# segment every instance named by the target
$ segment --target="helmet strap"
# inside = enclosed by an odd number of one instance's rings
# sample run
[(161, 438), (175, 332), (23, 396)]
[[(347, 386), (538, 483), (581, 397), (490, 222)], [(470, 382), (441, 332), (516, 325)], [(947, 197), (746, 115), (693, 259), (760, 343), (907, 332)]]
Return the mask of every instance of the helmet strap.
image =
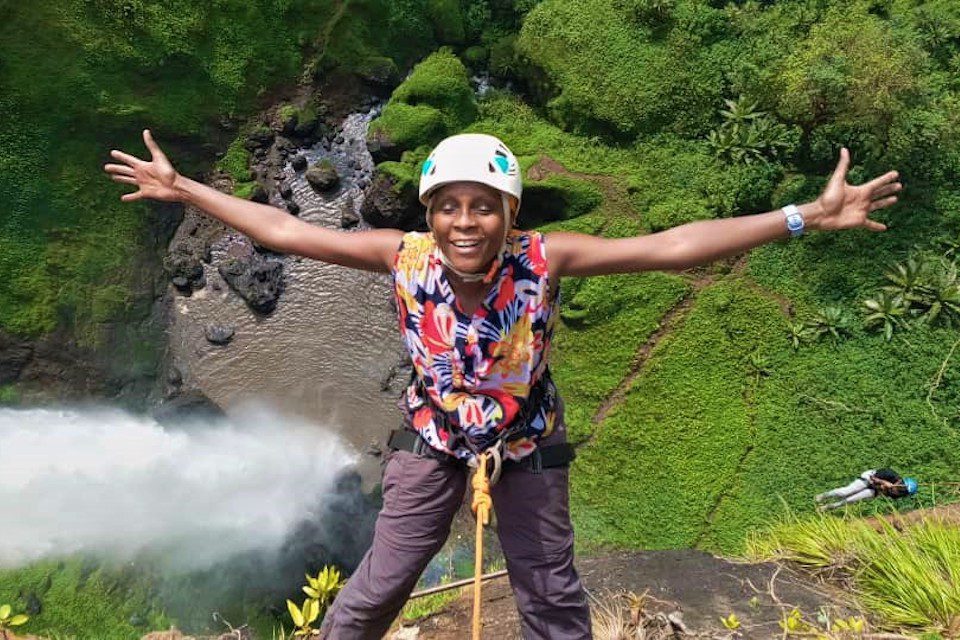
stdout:
[(506, 244), (512, 225), (512, 213), (507, 193), (501, 192), (502, 209), (504, 214), (504, 233), (500, 248), (490, 267), (485, 273), (477, 272), (464, 272), (457, 269), (452, 265), (449, 259), (440, 247), (431, 223), (433, 200), (432, 196), (428, 202), (426, 219), (428, 227), (433, 235), (440, 255), (440, 259), (445, 268), (457, 275), (460, 279), (466, 282), (483, 282), (487, 284), (493, 281), (499, 271), (499, 267), (502, 262), (502, 257), (506, 250)]

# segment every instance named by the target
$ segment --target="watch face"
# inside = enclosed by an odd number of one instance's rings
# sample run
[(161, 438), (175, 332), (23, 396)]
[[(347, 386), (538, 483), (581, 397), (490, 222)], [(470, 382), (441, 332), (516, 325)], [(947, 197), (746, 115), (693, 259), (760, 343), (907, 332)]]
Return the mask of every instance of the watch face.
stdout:
[(789, 230), (793, 231), (802, 229), (804, 225), (802, 217), (794, 214), (794, 215), (787, 216), (787, 226)]

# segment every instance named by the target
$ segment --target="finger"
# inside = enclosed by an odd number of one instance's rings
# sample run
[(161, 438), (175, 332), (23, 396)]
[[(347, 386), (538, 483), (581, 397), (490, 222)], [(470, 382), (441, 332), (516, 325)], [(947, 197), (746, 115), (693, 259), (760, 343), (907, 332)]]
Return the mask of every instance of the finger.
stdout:
[(138, 181), (134, 178), (130, 176), (120, 175), (111, 175), (111, 179), (116, 182), (121, 183), (137, 185)]
[(138, 200), (143, 197), (143, 191), (138, 191), (136, 192), (122, 195), (120, 199), (125, 202), (129, 202)]
[(890, 206), (897, 202), (897, 196), (891, 196), (882, 199), (871, 202), (868, 209), (870, 212)]
[(118, 150), (111, 150), (111, 156), (117, 159), (127, 163), (132, 166), (135, 167), (147, 164), (146, 162), (136, 157)]
[(164, 154), (153, 138), (149, 129), (143, 129), (143, 138), (145, 143), (153, 158), (154, 159), (165, 158)]
[(895, 181), (899, 176), (897, 171), (890, 171), (866, 183), (862, 186), (872, 189), (880, 187), (884, 185)]
[(135, 170), (131, 167), (127, 165), (111, 164), (109, 163), (104, 165), (104, 170), (110, 173), (128, 175), (135, 175)]
[(874, 200), (897, 193), (902, 189), (902, 184), (898, 182), (887, 184), (872, 191), (871, 195), (871, 199)]
[(846, 147), (842, 147), (840, 153), (840, 158), (836, 167), (829, 181), (829, 186), (842, 186), (845, 182), (850, 163), (850, 158), (848, 149)]
[(870, 219), (866, 219), (863, 226), (869, 230), (877, 232), (887, 230), (887, 226), (883, 224)]

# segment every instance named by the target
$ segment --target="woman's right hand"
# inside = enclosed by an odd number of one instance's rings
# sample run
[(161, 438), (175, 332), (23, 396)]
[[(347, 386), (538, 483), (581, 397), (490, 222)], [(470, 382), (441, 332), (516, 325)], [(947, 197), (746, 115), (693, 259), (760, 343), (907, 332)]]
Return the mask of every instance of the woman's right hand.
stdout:
[(111, 150), (111, 157), (126, 164), (105, 164), (104, 169), (115, 182), (138, 186), (138, 191), (121, 195), (121, 201), (129, 202), (147, 198), (161, 201), (176, 202), (180, 201), (180, 195), (175, 186), (178, 177), (178, 173), (153, 139), (149, 130), (144, 128), (143, 139), (151, 155), (151, 161), (147, 162), (136, 157), (117, 150)]

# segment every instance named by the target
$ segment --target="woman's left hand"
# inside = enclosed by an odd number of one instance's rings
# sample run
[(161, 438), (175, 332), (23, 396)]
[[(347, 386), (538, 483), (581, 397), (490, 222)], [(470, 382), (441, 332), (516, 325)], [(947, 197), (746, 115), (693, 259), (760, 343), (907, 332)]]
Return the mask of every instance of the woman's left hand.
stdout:
[(819, 207), (818, 215), (812, 227), (821, 230), (836, 230), (863, 227), (873, 231), (885, 231), (887, 226), (869, 218), (869, 214), (877, 210), (888, 207), (897, 202), (897, 194), (902, 188), (902, 184), (897, 181), (898, 175), (897, 171), (891, 171), (857, 187), (846, 182), (846, 176), (850, 163), (849, 150), (842, 147), (838, 165), (823, 191), (815, 202)]

